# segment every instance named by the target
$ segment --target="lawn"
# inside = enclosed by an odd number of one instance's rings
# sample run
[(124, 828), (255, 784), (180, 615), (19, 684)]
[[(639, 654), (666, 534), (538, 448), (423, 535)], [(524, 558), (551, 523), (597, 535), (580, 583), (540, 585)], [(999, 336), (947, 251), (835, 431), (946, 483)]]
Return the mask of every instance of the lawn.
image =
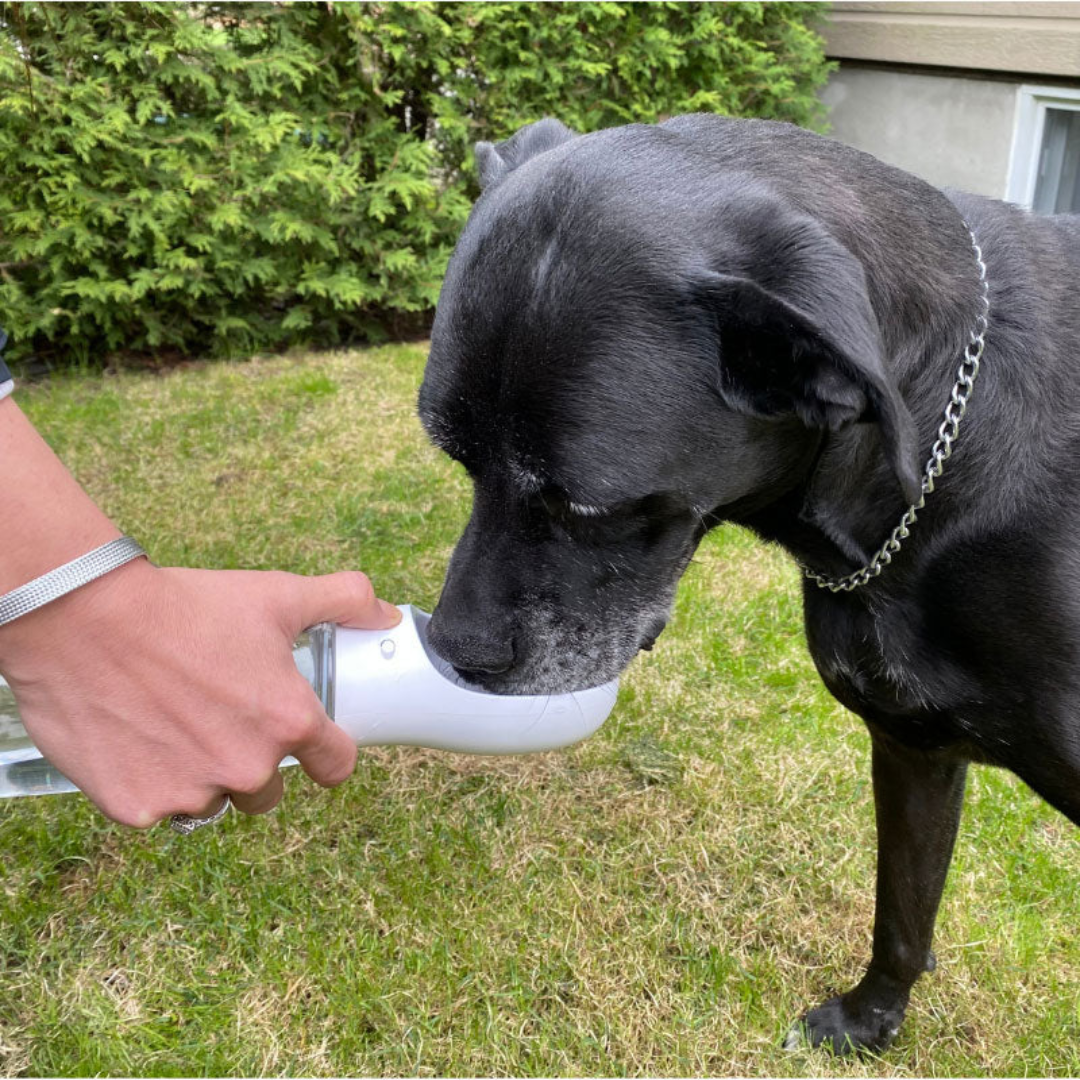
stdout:
[[(0, 1066), (6, 1074), (743, 1075), (1077, 1075), (1080, 1071), (1080, 833), (1007, 774), (975, 769), (936, 939), (938, 970), (918, 984), (903, 1033), (884, 1058), (851, 1062), (779, 1047), (799, 1011), (856, 980), (870, 948), (874, 855), (868, 740), (859, 722), (831, 699), (817, 680), (803, 643), (797, 572), (784, 556), (726, 528), (708, 537), (681, 585), (676, 615), (654, 652), (642, 655), (625, 675), (618, 707), (597, 737), (570, 751), (525, 758), (473, 758), (412, 749), (363, 751), (353, 780), (329, 793), (290, 770), (283, 805), (262, 819), (236, 816), (186, 839), (160, 827), (141, 834), (110, 825), (79, 795), (0, 804)], [(427, 445), (413, 412), (424, 348), (396, 346), (116, 376), (76, 375), (19, 390), (20, 402), (98, 501), (162, 563), (318, 572), (353, 566), (368, 571), (385, 597), (431, 609), (470, 498), (463, 472)]]

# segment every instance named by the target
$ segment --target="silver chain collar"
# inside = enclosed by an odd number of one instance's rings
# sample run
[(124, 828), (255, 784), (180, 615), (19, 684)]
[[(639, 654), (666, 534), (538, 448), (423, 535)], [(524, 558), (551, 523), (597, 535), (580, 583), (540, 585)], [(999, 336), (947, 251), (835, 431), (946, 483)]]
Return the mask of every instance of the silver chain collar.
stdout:
[(950, 457), (978, 375), (988, 327), (989, 299), (985, 265), (981, 250), (970, 227), (965, 223), (974, 250), (980, 277), (982, 312), (978, 315), (962, 360), (930, 457), (926, 463), (919, 501), (908, 508), (888, 538), (864, 567), (843, 577), (829, 577), (802, 566), (804, 575), (820, 587), (835, 592), (850, 592), (879, 576), (910, 534), (910, 528), (925, 505), (926, 497), (935, 490), (935, 481), (941, 477), (945, 463)]

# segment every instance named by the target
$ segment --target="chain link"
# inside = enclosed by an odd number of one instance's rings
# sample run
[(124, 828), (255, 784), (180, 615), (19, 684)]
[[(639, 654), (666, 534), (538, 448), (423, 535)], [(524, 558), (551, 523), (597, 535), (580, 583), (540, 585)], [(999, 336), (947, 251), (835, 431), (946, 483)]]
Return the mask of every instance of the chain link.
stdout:
[(970, 227), (965, 221), (976, 258), (980, 279), (982, 312), (977, 316), (974, 329), (969, 332), (969, 339), (936, 439), (925, 467), (919, 501), (908, 508), (888, 538), (864, 567), (844, 577), (828, 577), (803, 566), (804, 575), (820, 587), (835, 592), (850, 592), (879, 576), (908, 537), (920, 511), (924, 508), (927, 496), (933, 493), (953, 450), (979, 371), (988, 328), (989, 292), (982, 252)]

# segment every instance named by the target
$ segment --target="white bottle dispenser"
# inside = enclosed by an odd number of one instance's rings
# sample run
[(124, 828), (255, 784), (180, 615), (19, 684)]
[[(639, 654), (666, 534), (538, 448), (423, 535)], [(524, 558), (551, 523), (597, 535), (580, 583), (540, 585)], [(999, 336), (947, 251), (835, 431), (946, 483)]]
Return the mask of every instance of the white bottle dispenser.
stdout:
[[(309, 630), (293, 650), (295, 661), (331, 716), (360, 746), (411, 745), (476, 754), (514, 754), (560, 749), (593, 735), (611, 712), (617, 698), (618, 680), (589, 689), (556, 695), (497, 695), (473, 688), (427, 646), (426, 629), (430, 615), (404, 604), (401, 623), (389, 630), (358, 630), (324, 623)], [(76, 791), (75, 786), (39, 754), (22, 726), (11, 691), (0, 679), (0, 798)], [(296, 764), (287, 757), (282, 764)]]

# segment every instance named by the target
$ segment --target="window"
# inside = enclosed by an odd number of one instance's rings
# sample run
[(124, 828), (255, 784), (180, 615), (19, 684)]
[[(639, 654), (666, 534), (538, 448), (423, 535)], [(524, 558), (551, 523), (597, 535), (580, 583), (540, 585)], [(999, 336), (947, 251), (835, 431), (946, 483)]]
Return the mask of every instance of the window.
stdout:
[(1072, 109), (1047, 108), (1045, 116), (1032, 208), (1038, 213), (1070, 213), (1080, 211), (1080, 110)]
[(1016, 122), (1006, 198), (1039, 213), (1080, 213), (1080, 89), (1022, 86), (1019, 90)]

